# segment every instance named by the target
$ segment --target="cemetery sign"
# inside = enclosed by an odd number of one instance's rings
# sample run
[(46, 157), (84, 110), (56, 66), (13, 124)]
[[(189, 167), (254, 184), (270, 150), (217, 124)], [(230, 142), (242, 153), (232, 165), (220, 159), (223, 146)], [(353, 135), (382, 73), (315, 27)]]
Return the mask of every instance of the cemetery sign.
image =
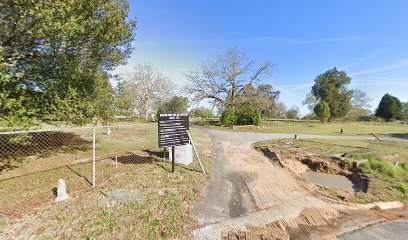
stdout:
[(164, 148), (185, 145), (190, 143), (189, 136), (187, 132), (189, 129), (189, 119), (188, 114), (160, 114), (158, 121), (158, 129), (159, 147)]

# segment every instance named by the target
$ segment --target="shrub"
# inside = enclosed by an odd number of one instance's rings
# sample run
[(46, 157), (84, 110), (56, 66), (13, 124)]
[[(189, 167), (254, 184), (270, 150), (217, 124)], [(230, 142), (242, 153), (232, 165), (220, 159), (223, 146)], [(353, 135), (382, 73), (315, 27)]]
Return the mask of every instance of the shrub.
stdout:
[(190, 114), (193, 116), (197, 117), (206, 118), (213, 118), (214, 116), (211, 110), (206, 108), (205, 108), (201, 107), (203, 108), (198, 108), (191, 110)]
[(262, 115), (260, 110), (255, 108), (244, 108), (239, 110), (239, 111), (235, 113), (234, 111), (230, 110), (225, 110), (222, 114), (220, 119), (222, 123), (226, 124), (227, 125), (254, 125), (259, 126), (262, 122)]
[(234, 125), (238, 124), (238, 117), (236, 113), (234, 111), (230, 110), (224, 110), (222, 114), (220, 119), (222, 123), (223, 123), (227, 125)]
[(408, 184), (404, 183), (400, 183), (400, 189), (402, 193), (407, 194), (408, 192)]
[(242, 110), (238, 113), (238, 124), (243, 125), (255, 125), (257, 126), (261, 124), (262, 122), (262, 115), (260, 110), (259, 109), (251, 108), (247, 108)]
[(380, 118), (379, 118), (374, 115), (368, 115), (366, 116), (359, 116), (357, 120), (357, 121), (372, 122), (380, 122)]

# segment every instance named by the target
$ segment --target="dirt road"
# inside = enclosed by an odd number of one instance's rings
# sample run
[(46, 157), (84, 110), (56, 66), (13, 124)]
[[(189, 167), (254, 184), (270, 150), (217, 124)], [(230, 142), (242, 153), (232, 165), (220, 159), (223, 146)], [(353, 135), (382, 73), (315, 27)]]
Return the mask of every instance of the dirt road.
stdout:
[[(298, 179), (286, 170), (270, 163), (269, 159), (251, 147), (252, 143), (265, 140), (288, 138), (293, 138), (293, 134), (275, 134), (227, 132), (207, 129), (201, 129), (209, 134), (213, 142), (214, 154), (212, 182), (206, 187), (204, 199), (193, 207), (193, 215), (203, 227), (193, 232), (195, 239), (219, 239), (223, 237), (223, 232), (245, 230), (250, 226), (255, 228), (264, 226), (284, 220), (284, 224), (300, 224), (307, 219), (307, 223), (313, 222), (315, 226), (330, 224), (332, 219), (341, 218), (341, 214), (348, 215), (343, 212), (343, 206), (325, 201), (318, 197), (313, 195), (300, 185)], [(337, 136), (301, 135), (300, 138), (341, 138), (364, 139), (374, 139), (373, 137), (363, 136)], [(284, 235), (291, 236), (286, 231)]]

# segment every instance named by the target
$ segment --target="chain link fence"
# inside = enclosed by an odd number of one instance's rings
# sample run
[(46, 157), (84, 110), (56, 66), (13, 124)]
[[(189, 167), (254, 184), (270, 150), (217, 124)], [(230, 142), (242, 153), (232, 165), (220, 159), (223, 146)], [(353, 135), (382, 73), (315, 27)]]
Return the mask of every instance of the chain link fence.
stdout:
[(40, 206), (51, 199), (55, 198), (57, 181), (61, 178), (65, 180), (70, 194), (77, 194), (83, 191), (90, 191), (93, 186), (102, 186), (109, 183), (109, 176), (114, 173), (118, 165), (151, 163), (154, 155), (161, 157), (161, 153), (157, 146), (157, 124), (133, 124), (131, 125), (101, 126), (76, 128), (64, 128), (49, 130), (26, 131), (16, 132), (0, 132), (0, 217), (17, 217)]

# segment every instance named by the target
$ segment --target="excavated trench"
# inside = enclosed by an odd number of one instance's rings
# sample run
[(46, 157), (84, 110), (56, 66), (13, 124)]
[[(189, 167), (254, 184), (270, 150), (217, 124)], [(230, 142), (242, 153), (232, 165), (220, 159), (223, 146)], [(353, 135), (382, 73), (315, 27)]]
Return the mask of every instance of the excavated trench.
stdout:
[(303, 155), (297, 156), (293, 159), (283, 159), (276, 153), (267, 147), (261, 149), (265, 156), (269, 158), (273, 162), (281, 167), (290, 167), (288, 161), (296, 160), (307, 166), (307, 170), (300, 174), (309, 181), (316, 184), (327, 187), (350, 192), (367, 192), (369, 185), (369, 179), (367, 176), (363, 175), (361, 170), (354, 161), (351, 167), (341, 159), (347, 154), (343, 154), (339, 156), (334, 156), (330, 158), (325, 158), (314, 156)]
[(352, 168), (339, 159), (331, 159), (313, 158), (309, 157), (301, 160), (302, 163), (308, 166), (311, 171), (306, 172), (302, 175), (308, 180), (313, 183), (346, 191), (351, 192), (362, 192), (366, 193), (368, 189), (369, 185), (369, 179), (367, 176), (363, 175), (361, 170), (354, 161)]

